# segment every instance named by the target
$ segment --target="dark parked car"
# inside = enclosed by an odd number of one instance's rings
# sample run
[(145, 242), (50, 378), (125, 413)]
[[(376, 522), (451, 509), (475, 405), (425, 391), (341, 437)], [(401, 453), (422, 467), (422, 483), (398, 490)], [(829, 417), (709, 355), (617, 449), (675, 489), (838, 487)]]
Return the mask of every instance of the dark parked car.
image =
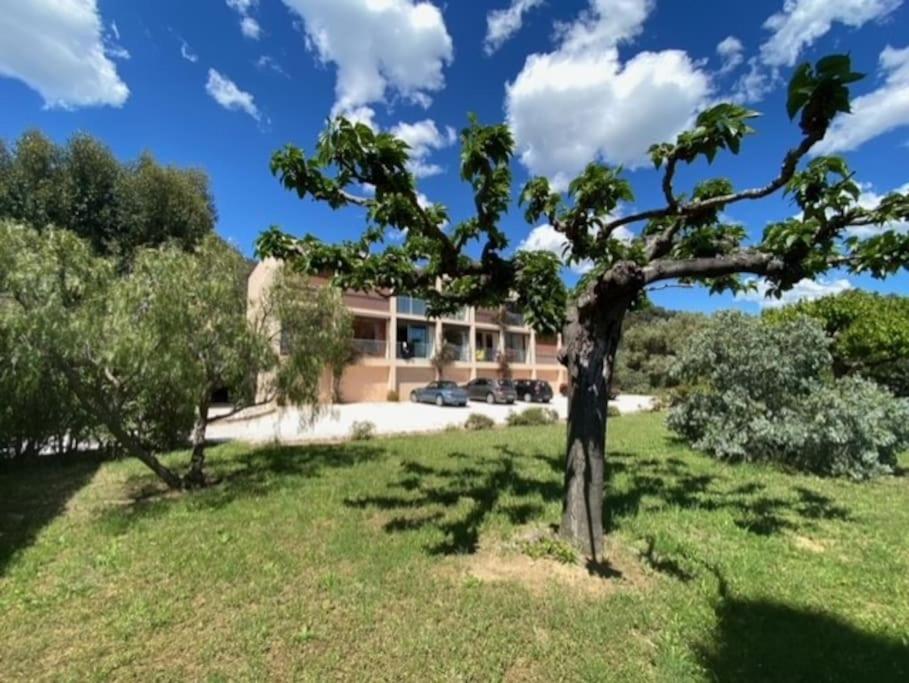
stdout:
[(411, 392), (410, 396), (411, 402), (423, 402), (434, 403), (439, 406), (447, 405), (466, 406), (468, 399), (468, 393), (462, 388), (452, 381), (437, 381), (429, 383), (426, 387), (416, 389)]
[(529, 402), (538, 402), (549, 403), (553, 396), (553, 392), (551, 387), (548, 382), (541, 380), (535, 380), (519, 379), (514, 382), (516, 393), (519, 399)]
[(504, 403), (511, 404), (515, 402), (517, 396), (513, 384), (510, 380), (505, 380), (482, 378), (478, 378), (466, 383), (465, 388), (471, 400), (483, 400), (490, 404), (497, 403)]

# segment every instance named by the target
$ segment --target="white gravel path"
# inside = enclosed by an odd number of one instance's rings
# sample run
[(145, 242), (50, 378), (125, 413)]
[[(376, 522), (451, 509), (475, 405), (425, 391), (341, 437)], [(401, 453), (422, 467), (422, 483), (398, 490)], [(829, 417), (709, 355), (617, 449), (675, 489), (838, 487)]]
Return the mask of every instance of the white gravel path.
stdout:
[[(470, 402), (467, 407), (438, 407), (433, 404), (396, 403), (359, 403), (332, 406), (316, 420), (308, 424), (304, 414), (297, 408), (277, 408), (245, 417), (243, 413), (209, 426), (208, 437), (215, 440), (240, 440), (254, 442), (276, 441), (286, 443), (319, 440), (341, 439), (349, 436), (353, 423), (359, 421), (372, 421), (378, 434), (390, 434), (440, 431), (451, 425), (462, 426), (470, 413), (481, 413), (490, 417), (498, 423), (504, 423), (509, 413), (523, 410), (530, 405), (520, 402), (513, 405), (490, 405), (480, 402)], [(621, 395), (611, 403), (624, 414), (649, 409), (654, 397), (638, 395)], [(567, 400), (563, 397), (555, 397), (549, 406), (557, 411), (563, 420), (567, 414)]]

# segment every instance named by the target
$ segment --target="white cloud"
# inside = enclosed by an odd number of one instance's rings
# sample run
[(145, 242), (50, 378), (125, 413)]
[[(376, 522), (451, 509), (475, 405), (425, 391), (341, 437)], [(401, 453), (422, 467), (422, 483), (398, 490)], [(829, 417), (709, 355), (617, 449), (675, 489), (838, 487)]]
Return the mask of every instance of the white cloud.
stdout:
[[(565, 235), (559, 232), (551, 224), (543, 224), (532, 229), (527, 236), (517, 247), (517, 251), (546, 251), (554, 254), (564, 263), (569, 250), (569, 243)], [(571, 263), (568, 269), (577, 274), (583, 274), (589, 272), (593, 267), (593, 262), (589, 260)], [(617, 230), (612, 233), (615, 238), (624, 242), (629, 242), (636, 236), (624, 226), (620, 226)]]
[[(905, 234), (909, 233), (909, 221), (897, 221), (879, 226), (862, 226), (849, 228), (846, 233), (851, 236), (855, 236), (863, 239), (885, 231), (893, 230), (899, 233)], [(869, 184), (862, 188), (862, 191), (857, 201), (858, 205), (867, 209), (872, 209), (879, 205), (884, 196), (875, 192)], [(909, 193), (909, 181), (901, 186), (893, 190), (893, 192), (904, 194)]]
[(839, 293), (853, 289), (853, 284), (847, 279), (843, 278), (831, 281), (803, 279), (798, 282), (790, 289), (783, 293), (780, 299), (766, 296), (770, 285), (763, 279), (754, 280), (755, 290), (736, 294), (736, 300), (757, 304), (761, 308), (776, 308), (805, 300), (812, 300)]
[(493, 10), (487, 13), (487, 30), (484, 42), (484, 50), (487, 55), (491, 55), (516, 33), (521, 29), (523, 21), (523, 15), (530, 10), (542, 4), (544, 0), (513, 0), (508, 8)]
[(782, 10), (772, 15), (766, 20), (764, 27), (774, 33), (760, 48), (761, 60), (767, 65), (773, 67), (793, 66), (804, 48), (809, 46), (829, 31), (834, 23), (840, 23), (853, 28), (858, 28), (870, 21), (882, 19), (899, 7), (903, 0), (786, 0)]
[(269, 69), (287, 78), (291, 77), (275, 59), (268, 55), (261, 55), (255, 63), (258, 69)]
[(106, 53), (102, 32), (103, 27), (96, 0), (30, 0), (26, 2), (6, 2), (0, 15), (0, 75), (21, 80), (43, 97), (46, 108), (69, 108), (106, 105), (121, 107), (129, 96), (129, 89), (119, 76), (115, 66)]
[(184, 59), (192, 63), (196, 63), (198, 60), (198, 55), (192, 52), (191, 48), (185, 40), (182, 40), (181, 43), (181, 50), (180, 48), (181, 55)]
[(332, 111), (334, 115), (356, 112), (361, 119), (372, 120), (374, 113), (366, 111), (372, 104), (385, 101), (387, 95), (396, 95), (426, 107), (431, 101), (428, 93), (440, 90), (444, 85), (443, 66), (451, 62), (453, 54), (452, 42), (439, 9), (429, 2), (409, 0), (285, 0), (285, 4), (303, 19), (307, 44), (324, 64), (331, 63), (337, 66), (336, 100)]
[(682, 51), (640, 52), (623, 64), (616, 45), (638, 34), (653, 3), (648, 0), (592, 0), (590, 10), (574, 23), (560, 27), (561, 44), (553, 53), (530, 55), (515, 80), (506, 86), (506, 106), (508, 121), (516, 137), (520, 158), (532, 173), (548, 176), (557, 188), (564, 188), (569, 180), (590, 161), (600, 156), (612, 163), (635, 167), (647, 162), (647, 147), (656, 142), (672, 139), (692, 122), (695, 113), (705, 105), (710, 89), (710, 78)]
[(206, 90), (215, 101), (226, 109), (243, 111), (258, 121), (261, 117), (260, 113), (254, 102), (254, 98), (250, 93), (243, 91), (231, 80), (214, 69), (209, 69)]
[(744, 47), (741, 41), (737, 37), (730, 35), (720, 42), (715, 49), (722, 62), (720, 73), (725, 74), (737, 68), (743, 61), (743, 55)]
[(391, 133), (406, 142), (410, 147), (410, 170), (416, 177), (427, 177), (441, 173), (443, 167), (428, 162), (428, 158), (433, 150), (439, 150), (452, 145), (456, 139), (456, 131), (448, 125), (444, 131), (440, 131), (432, 119), (427, 119), (414, 123), (399, 123), (391, 129)]
[(249, 16), (246, 16), (241, 19), (240, 25), (242, 34), (248, 38), (255, 40), (259, 40), (261, 33), (261, 28), (257, 20)]
[(116, 21), (112, 21), (110, 25), (111, 30), (116, 40), (120, 40), (120, 34)]
[(242, 34), (246, 37), (257, 41), (261, 35), (261, 27), (256, 19), (251, 16), (251, 12), (258, 6), (258, 0), (226, 0), (226, 5), (240, 15), (240, 26)]
[(874, 91), (856, 98), (852, 102), (852, 115), (841, 115), (835, 119), (826, 136), (813, 150), (815, 154), (826, 154), (854, 150), (872, 138), (900, 127), (909, 125), (909, 48), (897, 49), (887, 46), (880, 55), (880, 68), (885, 75), (883, 84)]

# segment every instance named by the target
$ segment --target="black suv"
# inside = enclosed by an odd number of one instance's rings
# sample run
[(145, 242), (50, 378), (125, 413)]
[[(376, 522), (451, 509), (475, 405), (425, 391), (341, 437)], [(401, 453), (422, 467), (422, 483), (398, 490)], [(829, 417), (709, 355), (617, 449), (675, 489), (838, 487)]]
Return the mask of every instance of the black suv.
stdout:
[(538, 402), (549, 403), (553, 396), (553, 392), (551, 387), (548, 382), (541, 380), (535, 380), (519, 379), (514, 382), (517, 397), (527, 402)]

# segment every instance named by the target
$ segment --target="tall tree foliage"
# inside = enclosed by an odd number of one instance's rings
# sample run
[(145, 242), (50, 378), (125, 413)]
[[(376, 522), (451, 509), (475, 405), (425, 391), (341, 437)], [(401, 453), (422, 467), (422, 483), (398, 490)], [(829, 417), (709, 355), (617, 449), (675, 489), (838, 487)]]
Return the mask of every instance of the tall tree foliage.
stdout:
[(128, 260), (137, 248), (173, 242), (185, 249), (191, 248), (214, 229), (215, 211), (206, 175), (203, 171), (159, 165), (148, 152), (132, 163), (120, 163), (107, 147), (88, 135), (78, 134), (60, 147), (39, 131), (28, 131), (10, 148), (0, 143), (0, 217), (29, 225), (37, 229), (65, 228), (88, 240), (97, 253), (114, 254)]
[[(849, 86), (862, 77), (852, 71), (849, 56), (835, 55), (798, 67), (791, 80), (787, 107), (790, 118), (798, 118), (801, 139), (784, 155), (779, 171), (762, 186), (737, 190), (728, 178), (708, 178), (681, 194), (674, 186), (677, 168), (703, 159), (710, 163), (721, 152), (738, 153), (757, 113), (736, 104), (720, 103), (699, 114), (692, 129), (650, 148), (654, 166), (661, 174), (662, 200), (658, 206), (615, 217), (619, 203), (633, 201), (633, 190), (620, 169), (593, 161), (560, 193), (544, 178), (530, 179), (519, 196), (529, 223), (545, 220), (567, 239), (566, 259), (595, 264), (568, 299), (559, 276), (560, 263), (553, 255), (520, 251), (509, 257), (500, 222), (511, 201), (512, 135), (505, 125), (482, 126), (474, 117), (461, 134), (461, 177), (473, 188), (475, 215), (452, 225), (445, 206), (420, 203), (413, 176), (407, 171), (408, 147), (403, 141), (342, 118), (331, 122), (309, 158), (298, 147), (288, 146), (272, 156), (272, 169), (286, 188), (338, 209), (354, 205), (364, 210), (367, 226), (359, 240), (328, 245), (309, 235), (298, 239), (271, 228), (257, 241), (260, 254), (286, 259), (305, 272), (333, 271), (338, 284), (354, 289), (384, 289), (426, 297), (432, 314), (451, 311), (464, 304), (493, 306), (514, 295), (532, 324), (543, 332), (564, 324), (564, 360), (570, 380), (562, 533), (597, 559), (602, 555), (604, 458), (609, 378), (614, 367), (624, 315), (650, 286), (667, 281), (704, 284), (713, 292), (741, 289), (743, 272), (767, 279), (772, 296), (835, 267), (884, 277), (909, 263), (909, 237), (886, 227), (890, 221), (909, 217), (909, 196), (892, 193), (873, 208), (858, 205), (859, 183), (840, 157), (817, 157), (803, 164), (811, 149), (824, 137), (834, 117), (849, 111)], [(727, 221), (724, 209), (741, 202), (759, 200), (782, 191), (793, 197), (801, 215), (769, 225), (759, 240), (751, 241), (745, 228)], [(883, 228), (869, 238), (847, 237), (847, 227), (877, 225)], [(403, 244), (383, 244), (388, 229), (406, 230)], [(637, 227), (632, 240), (617, 239), (623, 226)], [(360, 196), (355, 191), (365, 183), (376, 188), (373, 196)]]
[(830, 349), (833, 359), (833, 368), (837, 376), (860, 375), (877, 382), (899, 396), (909, 396), (909, 298), (893, 295), (884, 295), (856, 290), (812, 301), (807, 301), (766, 312), (765, 316), (775, 321), (788, 320), (803, 314), (818, 320), (832, 340)]

